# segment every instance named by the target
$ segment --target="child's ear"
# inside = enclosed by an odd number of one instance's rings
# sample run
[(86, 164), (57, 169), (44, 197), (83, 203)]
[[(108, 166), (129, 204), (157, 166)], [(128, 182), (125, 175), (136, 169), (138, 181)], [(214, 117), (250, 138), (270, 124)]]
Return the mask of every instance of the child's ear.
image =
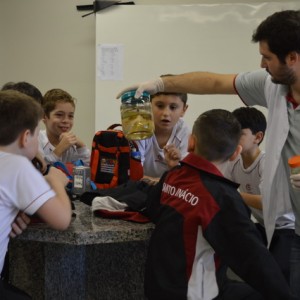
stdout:
[(19, 144), (20, 148), (25, 148), (27, 146), (28, 140), (29, 135), (31, 135), (31, 133), (29, 129), (24, 130), (20, 135), (19, 138)]
[(47, 118), (46, 114), (44, 114), (42, 120), (45, 125), (45, 123)]
[(255, 134), (255, 138), (258, 145), (263, 139), (264, 135), (262, 131), (260, 131)]
[(242, 152), (242, 146), (240, 145), (238, 145), (235, 151), (229, 159), (229, 161), (231, 161), (235, 160), (238, 155)]
[(196, 143), (196, 138), (192, 133), (189, 137), (188, 142), (188, 152), (194, 152)]
[(183, 108), (181, 115), (181, 117), (183, 117), (188, 107), (188, 105), (185, 105)]

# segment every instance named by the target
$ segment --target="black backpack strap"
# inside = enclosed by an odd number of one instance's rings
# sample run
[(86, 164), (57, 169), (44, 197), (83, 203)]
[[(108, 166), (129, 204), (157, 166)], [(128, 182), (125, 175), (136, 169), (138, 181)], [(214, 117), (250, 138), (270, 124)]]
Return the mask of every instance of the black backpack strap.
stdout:
[(122, 125), (117, 123), (111, 125), (106, 129), (108, 130), (112, 130), (116, 128), (117, 127), (122, 127)]

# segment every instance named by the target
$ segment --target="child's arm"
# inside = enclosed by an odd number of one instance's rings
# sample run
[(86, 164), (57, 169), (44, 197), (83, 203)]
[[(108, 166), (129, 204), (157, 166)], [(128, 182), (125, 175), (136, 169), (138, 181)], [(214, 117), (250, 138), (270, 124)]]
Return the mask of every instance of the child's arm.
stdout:
[(77, 137), (76, 136), (77, 141), (75, 145), (76, 145), (77, 149), (78, 148), (86, 147), (85, 143), (80, 139)]
[(47, 155), (46, 158), (49, 162), (53, 162), (61, 159), (61, 158), (66, 150), (67, 152), (72, 146), (76, 146), (76, 151), (74, 147), (74, 150), (72, 155), (71, 153), (70, 161), (81, 160), (84, 162), (84, 165), (88, 166), (90, 162), (90, 151), (82, 141), (74, 134), (70, 132), (66, 132), (61, 134), (60, 141), (53, 152), (52, 155)]
[(246, 205), (247, 205), (253, 208), (257, 209), (262, 210), (262, 196), (260, 195), (255, 195), (247, 193), (244, 193), (242, 192), (240, 193)]
[(52, 197), (41, 206), (37, 211), (38, 216), (44, 220), (50, 226), (55, 229), (62, 230), (66, 229), (69, 225), (71, 220), (71, 205), (70, 200), (65, 190), (65, 186), (69, 182), (64, 173), (57, 169), (53, 167), (49, 169), (49, 173), (44, 177), (55, 192), (56, 196)]
[(32, 162), (37, 169), (43, 174), (47, 171), (47, 164), (41, 152), (38, 152), (35, 157), (32, 161)]
[(143, 181), (150, 185), (154, 185), (158, 183), (160, 179), (159, 177), (155, 178), (155, 177), (146, 176), (146, 175), (140, 180)]
[(146, 204), (146, 209), (144, 212), (147, 217), (153, 222), (155, 223), (156, 222), (160, 207), (160, 200), (162, 189), (163, 183), (168, 173), (166, 172), (165, 172), (157, 183), (149, 189)]
[(79, 139), (77, 137), (76, 149), (77, 155), (76, 160), (82, 160), (85, 166), (89, 166), (90, 164), (91, 152), (89, 148)]
[[(42, 219), (49, 224), (52, 228), (59, 229), (65, 229), (64, 223), (67, 223), (69, 218), (68, 216), (71, 214), (70, 205), (70, 201), (65, 191), (65, 185), (69, 182), (65, 175), (59, 170), (55, 168), (50, 168), (48, 174), (44, 177), (52, 188), (56, 193), (56, 196), (48, 200), (37, 212)], [(10, 237), (13, 238), (22, 233), (27, 227), (31, 220), (29, 216), (23, 212), (20, 211), (12, 224), (12, 229), (10, 233)], [(60, 216), (65, 220), (61, 221), (59, 218)], [(58, 216), (57, 220), (54, 220), (56, 215)], [(52, 203), (49, 205), (45, 205), (49, 202)], [(54, 219), (52, 215), (52, 214), (54, 210)], [(56, 209), (60, 209), (59, 213)]]

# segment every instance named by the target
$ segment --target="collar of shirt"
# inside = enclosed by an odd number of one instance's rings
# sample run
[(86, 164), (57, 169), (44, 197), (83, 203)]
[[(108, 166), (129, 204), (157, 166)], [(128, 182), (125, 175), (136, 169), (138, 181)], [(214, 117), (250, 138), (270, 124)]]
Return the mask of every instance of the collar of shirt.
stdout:
[(293, 105), (293, 109), (296, 109), (297, 108), (299, 104), (297, 103), (289, 91), (288, 94), (287, 93), (286, 98), (287, 102), (289, 102)]
[(240, 185), (224, 177), (222, 173), (219, 170), (214, 164), (202, 157), (191, 152), (180, 162), (183, 164), (185, 164), (197, 169), (213, 175), (218, 177), (219, 179), (232, 185), (236, 188)]
[(184, 163), (188, 165), (192, 166), (196, 168), (215, 175), (223, 177), (222, 173), (220, 172), (214, 164), (200, 156), (193, 153), (189, 153), (182, 161)]

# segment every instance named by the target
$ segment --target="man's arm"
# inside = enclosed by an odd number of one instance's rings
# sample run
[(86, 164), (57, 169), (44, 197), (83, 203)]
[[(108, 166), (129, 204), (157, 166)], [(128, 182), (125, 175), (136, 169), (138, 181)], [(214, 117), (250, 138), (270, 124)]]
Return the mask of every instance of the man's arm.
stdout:
[(262, 196), (260, 195), (255, 195), (247, 193), (244, 193), (242, 192), (240, 193), (245, 203), (249, 206), (256, 209), (262, 210)]
[(174, 76), (167, 76), (162, 78), (163, 83), (165, 92), (175, 92), (195, 94), (236, 94), (233, 82), (236, 74), (221, 74), (206, 72), (192, 72)]
[(179, 93), (202, 94), (236, 94), (233, 82), (236, 74), (221, 74), (206, 72), (191, 72), (185, 74), (169, 76), (160, 77), (154, 80), (152, 80), (138, 84), (133, 85), (122, 90), (117, 96), (118, 99), (125, 92), (131, 90), (137, 90), (135, 96), (138, 99), (145, 90), (151, 94), (155, 94), (159, 92), (172, 92)]

